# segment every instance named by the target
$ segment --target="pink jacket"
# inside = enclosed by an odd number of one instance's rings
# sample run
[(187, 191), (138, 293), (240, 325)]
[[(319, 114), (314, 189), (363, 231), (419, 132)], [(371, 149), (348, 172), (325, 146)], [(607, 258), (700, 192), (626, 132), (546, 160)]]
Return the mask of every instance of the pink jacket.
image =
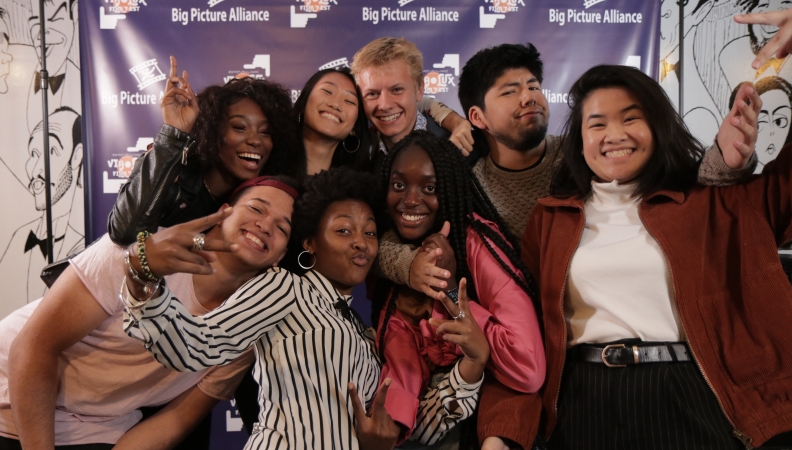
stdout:
[[(545, 353), (537, 318), (530, 298), (503, 269), (476, 232), (468, 226), (466, 242), (467, 263), (474, 281), (479, 302), (470, 302), (471, 313), (486, 336), (491, 349), (490, 359), (487, 365), (488, 372), (504, 385), (519, 392), (529, 393), (537, 391), (545, 381)], [(389, 415), (402, 426), (403, 431), (397, 445), (410, 436), (414, 427), (419, 400), (427, 386), (430, 373), (427, 358), (436, 365), (448, 365), (463, 355), (456, 346), (439, 338), (424, 319), (418, 327), (412, 326), (397, 312), (390, 318), (385, 340), (385, 360), (382, 367), (381, 380), (392, 378), (385, 406)], [(436, 301), (431, 317), (448, 319), (449, 315), (441, 303)], [(500, 258), (509, 265), (507, 257), (490, 242)], [(476, 215), (479, 219), (500, 234), (496, 225)], [(377, 329), (382, 330), (382, 323)]]

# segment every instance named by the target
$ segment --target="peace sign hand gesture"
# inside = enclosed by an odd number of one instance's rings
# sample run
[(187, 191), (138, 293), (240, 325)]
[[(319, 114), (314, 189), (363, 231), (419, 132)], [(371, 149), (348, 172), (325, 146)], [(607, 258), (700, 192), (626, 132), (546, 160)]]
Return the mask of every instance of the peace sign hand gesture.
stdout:
[(385, 401), (391, 380), (387, 378), (380, 386), (370, 409), (367, 413), (360, 401), (355, 385), (350, 382), (347, 386), (355, 417), (355, 426), (360, 450), (367, 450), (393, 449), (399, 435), (400, 429), (386, 412), (385, 407)]
[[(231, 213), (233, 208), (227, 206), (216, 213), (162, 230), (149, 236), (145, 241), (145, 251), (148, 264), (153, 275), (160, 277), (176, 273), (190, 273), (204, 275), (212, 274), (214, 270), (209, 263), (216, 261), (216, 256), (210, 252), (234, 252), (240, 249), (238, 245), (204, 236), (202, 248), (196, 248), (196, 236), (227, 218)], [(130, 261), (135, 269), (140, 272), (142, 268), (137, 253), (137, 244), (132, 244), (130, 251)]]
[(469, 306), (469, 299), (466, 292), (466, 279), (462, 278), (459, 283), (458, 294), (459, 299), (457, 305), (444, 294), (441, 300), (453, 319), (447, 320), (433, 318), (429, 320), (430, 325), (437, 327), (436, 333), (447, 341), (457, 344), (464, 355), (459, 367), (460, 374), (466, 383), (474, 383), (481, 379), (482, 374), (490, 355), (490, 347), (486, 337), (472, 315)]
[(169, 77), (167, 81), (165, 93), (160, 104), (162, 114), (163, 122), (176, 128), (188, 134), (192, 129), (200, 111), (196, 96), (193, 91), (189, 82), (189, 76), (187, 71), (183, 71), (182, 78), (178, 76), (176, 57), (170, 56), (170, 70)]

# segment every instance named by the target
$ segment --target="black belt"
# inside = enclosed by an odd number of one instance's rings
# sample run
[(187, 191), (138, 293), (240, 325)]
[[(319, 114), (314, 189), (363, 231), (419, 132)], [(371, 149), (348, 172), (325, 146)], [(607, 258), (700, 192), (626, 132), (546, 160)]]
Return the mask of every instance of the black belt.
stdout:
[(685, 343), (641, 343), (633, 345), (629, 343), (618, 343), (601, 346), (585, 344), (576, 346), (571, 349), (570, 355), (574, 360), (592, 363), (603, 363), (609, 367), (622, 367), (644, 363), (659, 362), (683, 362), (692, 360), (690, 353)]

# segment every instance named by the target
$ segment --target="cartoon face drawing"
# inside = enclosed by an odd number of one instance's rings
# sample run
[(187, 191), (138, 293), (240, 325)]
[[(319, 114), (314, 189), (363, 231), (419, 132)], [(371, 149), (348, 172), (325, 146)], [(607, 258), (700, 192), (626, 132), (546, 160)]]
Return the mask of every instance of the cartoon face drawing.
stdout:
[(773, 160), (784, 145), (789, 135), (790, 116), (792, 113), (792, 103), (786, 93), (782, 90), (775, 89), (766, 92), (759, 97), (762, 99), (763, 105), (758, 117), (758, 135), (756, 145), (756, 151), (759, 162), (762, 166)]
[[(80, 117), (75, 111), (65, 107), (57, 110), (49, 117), (49, 144), (51, 183), (51, 193), (53, 205), (63, 198), (74, 184), (75, 173), (79, 168), (82, 161), (82, 150)], [(46, 203), (44, 167), (44, 156), (41, 150), (44, 130), (42, 121), (34, 130), (30, 138), (28, 149), (29, 153), (29, 158), (26, 165), (30, 192), (34, 195), (36, 209), (41, 211), (46, 209)]]
[[(77, 19), (77, 0), (46, 0), (45, 5), (46, 32), (45, 37), (47, 65), (52, 75), (58, 75), (64, 73), (64, 67), (75, 36)], [(29, 22), (31, 36), (39, 58), (41, 57), (41, 42), (39, 16), (30, 16)]]

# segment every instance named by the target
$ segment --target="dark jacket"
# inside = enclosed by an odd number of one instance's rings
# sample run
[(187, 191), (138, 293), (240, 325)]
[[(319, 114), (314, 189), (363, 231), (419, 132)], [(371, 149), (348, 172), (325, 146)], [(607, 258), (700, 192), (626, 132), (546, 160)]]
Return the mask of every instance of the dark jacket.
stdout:
[[(777, 159), (766, 166), (761, 176), (754, 176), (743, 184), (726, 187), (696, 187), (687, 192), (660, 191), (645, 197), (639, 205), (639, 214), (647, 230), (658, 242), (669, 264), (676, 304), (685, 335), (696, 361), (738, 436), (748, 447), (760, 445), (773, 436), (792, 429), (792, 335), (789, 330), (792, 319), (792, 289), (780, 264), (777, 247), (792, 239), (792, 146), (786, 146)], [(564, 299), (568, 266), (577, 248), (585, 225), (584, 201), (573, 198), (551, 198), (541, 199), (532, 214), (522, 240), (522, 257), (539, 282), (543, 306), (548, 374), (543, 396), (548, 436), (557, 422), (556, 408), (567, 344)]]
[(159, 226), (166, 227), (189, 221), (216, 212), (221, 205), (208, 191), (203, 181), (204, 173), (186, 164), (186, 153), (194, 146), (195, 142), (190, 135), (163, 123), (151, 150), (136, 160), (128, 181), (121, 189), (108, 219), (108, 232), (114, 243), (121, 245), (128, 245), (135, 241), (137, 233), (144, 230), (155, 232)]

